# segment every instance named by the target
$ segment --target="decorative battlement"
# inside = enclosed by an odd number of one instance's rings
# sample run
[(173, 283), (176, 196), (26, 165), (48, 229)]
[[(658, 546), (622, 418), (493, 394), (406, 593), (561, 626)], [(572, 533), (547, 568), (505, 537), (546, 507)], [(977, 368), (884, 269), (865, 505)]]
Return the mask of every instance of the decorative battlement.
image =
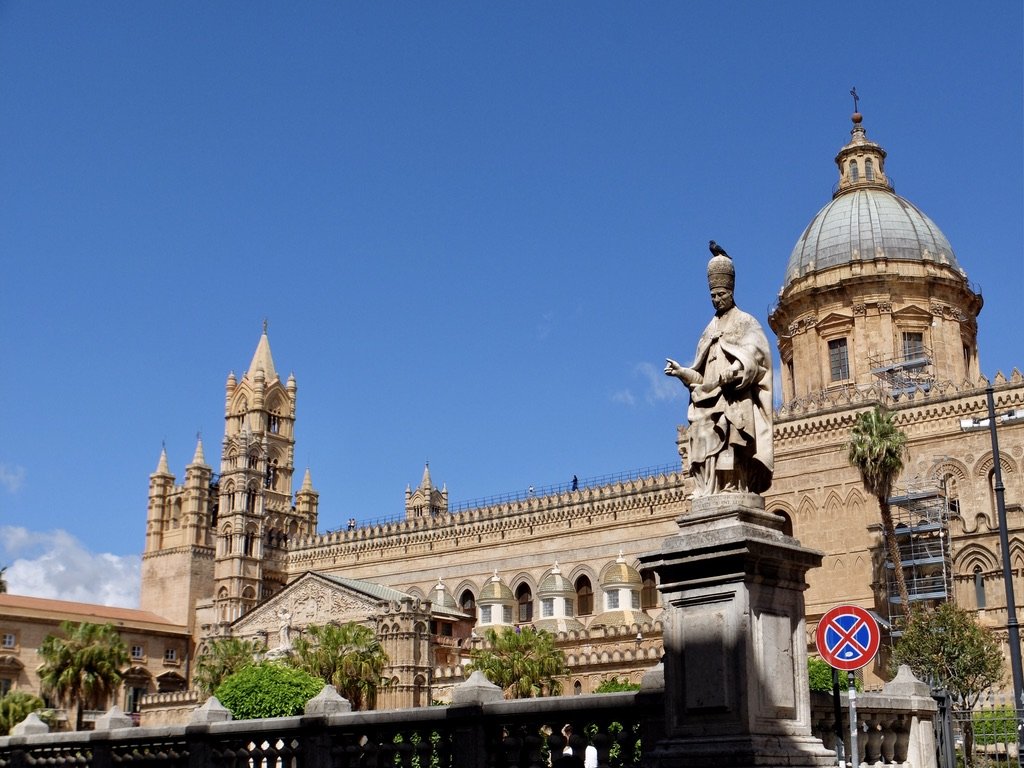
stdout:
[[(989, 383), (983, 376), (978, 382), (965, 381), (959, 384), (951, 381), (935, 382), (926, 387), (916, 387), (909, 391), (895, 392), (881, 382), (860, 386), (850, 385), (831, 388), (784, 403), (775, 412), (777, 437), (784, 437), (784, 422), (810, 415), (827, 413), (833, 411), (847, 412), (851, 406), (879, 403), (892, 408), (904, 405), (953, 400), (975, 392), (981, 397)], [(1009, 378), (999, 371), (992, 382), (995, 387), (1008, 384), (1018, 385), (1024, 381), (1024, 377), (1018, 369), (1014, 367)]]
[(296, 572), (304, 564), (336, 556), (341, 553), (362, 552), (397, 546), (412, 546), (450, 538), (455, 536), (500, 534), (507, 530), (546, 525), (606, 514), (617, 514), (639, 508), (647, 509), (653, 504), (661, 505), (681, 502), (685, 497), (686, 476), (680, 471), (640, 478), (614, 484), (521, 499), (455, 513), (411, 518), (347, 530), (340, 530), (312, 537), (297, 538), (289, 542), (289, 569)]

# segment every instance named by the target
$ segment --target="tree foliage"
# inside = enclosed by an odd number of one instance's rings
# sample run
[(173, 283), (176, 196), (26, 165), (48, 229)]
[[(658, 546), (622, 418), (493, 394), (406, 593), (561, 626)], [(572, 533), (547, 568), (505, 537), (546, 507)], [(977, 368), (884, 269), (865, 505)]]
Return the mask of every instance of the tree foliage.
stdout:
[(621, 680), (616, 677), (601, 682), (595, 690), (595, 693), (608, 693), (619, 692), (636, 691), (640, 689), (640, 684)]
[(858, 413), (848, 443), (848, 461), (859, 471), (864, 488), (875, 497), (879, 505), (884, 536), (890, 561), (893, 565), (896, 584), (905, 613), (910, 614), (909, 594), (904, 574), (889, 501), (895, 482), (903, 468), (906, 451), (907, 436), (896, 426), (893, 414), (877, 404), (873, 410)]
[(44, 660), (38, 671), (43, 690), (65, 705), (77, 707), (76, 728), (81, 730), (83, 709), (87, 707), (104, 707), (108, 699), (119, 687), (122, 679), (121, 670), (128, 664), (129, 658), (127, 648), (112, 624), (101, 625), (85, 622), (78, 624), (64, 620), (60, 626), (61, 635), (47, 635), (40, 646), (39, 655)]
[(493, 629), (487, 630), (485, 647), (474, 655), (473, 661), (466, 667), (471, 671), (481, 670), (489, 680), (503, 689), (507, 698), (527, 698), (543, 696), (558, 695), (563, 687), (556, 677), (568, 673), (564, 653), (555, 646), (553, 636), (548, 632), (529, 627), (506, 629), (500, 633)]
[(197, 659), (193, 677), (193, 684), (199, 691), (208, 696), (228, 677), (246, 667), (256, 663), (256, 656), (264, 651), (265, 647), (260, 643), (232, 637), (221, 637), (213, 640), (208, 644)]
[(956, 707), (965, 710), (973, 709), (985, 691), (1003, 681), (1003, 658), (1000, 641), (992, 631), (980, 625), (972, 613), (948, 602), (930, 610), (915, 611), (893, 650), (892, 659), (894, 665), (907, 664), (916, 676), (948, 691)]
[[(963, 711), (973, 710), (983, 694), (1003, 680), (1003, 658), (1000, 641), (992, 631), (979, 624), (974, 614), (947, 602), (932, 610), (914, 612), (893, 650), (892, 665), (907, 664), (916, 676), (931, 683), (935, 687), (943, 688), (950, 694), (954, 707)], [(963, 723), (964, 752), (968, 766), (973, 765), (976, 721), (973, 716)]]
[(7, 735), (12, 727), (21, 722), (31, 713), (44, 707), (44, 701), (40, 698), (25, 691), (11, 691), (0, 698), (0, 735)]
[(383, 684), (382, 673), (389, 660), (373, 630), (364, 625), (351, 622), (341, 625), (309, 625), (303, 635), (293, 642), (291, 664), (335, 686), (339, 693), (349, 701), (356, 710), (373, 709), (376, 704), (378, 690)]
[(245, 667), (226, 678), (216, 689), (214, 695), (230, 711), (235, 719), (249, 719), (291, 716), (301, 714), (306, 703), (323, 689), (323, 681), (299, 669), (279, 663), (266, 661)]

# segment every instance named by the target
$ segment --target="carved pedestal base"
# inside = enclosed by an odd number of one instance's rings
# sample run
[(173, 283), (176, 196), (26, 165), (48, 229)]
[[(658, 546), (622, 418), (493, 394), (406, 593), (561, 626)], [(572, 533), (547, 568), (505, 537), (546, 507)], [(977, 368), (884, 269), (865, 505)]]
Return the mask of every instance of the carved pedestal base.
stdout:
[(721, 494), (694, 501), (692, 513), (679, 519), (680, 533), (666, 540), (660, 552), (644, 556), (641, 561), (658, 572), (665, 608), (665, 738), (653, 751), (654, 764), (661, 766), (824, 766), (833, 764), (836, 757), (811, 735), (803, 595), (806, 571), (821, 564), (822, 554), (805, 548), (782, 532), (782, 518), (765, 512), (762, 497), (750, 494)]

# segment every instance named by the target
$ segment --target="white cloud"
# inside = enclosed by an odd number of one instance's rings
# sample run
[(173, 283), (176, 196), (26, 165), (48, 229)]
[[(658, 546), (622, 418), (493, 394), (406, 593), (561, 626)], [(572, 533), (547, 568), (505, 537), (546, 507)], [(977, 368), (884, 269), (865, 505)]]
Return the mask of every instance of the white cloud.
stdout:
[(14, 466), (4, 463), (0, 463), (0, 486), (3, 486), (10, 493), (17, 493), (21, 488), (24, 482), (26, 471), (24, 467), (18, 466)]
[(542, 314), (540, 322), (537, 325), (537, 337), (539, 340), (543, 340), (547, 339), (551, 332), (554, 321), (554, 311), (548, 311)]
[(676, 400), (684, 396), (686, 390), (676, 378), (665, 375), (663, 369), (645, 361), (636, 366), (636, 372), (647, 381), (647, 386), (645, 398), (649, 405), (660, 402)]
[(14, 526), (0, 526), (0, 548), (6, 568), (5, 579), (10, 593), (14, 594), (130, 608), (138, 607), (139, 599), (141, 558), (136, 555), (125, 556), (90, 552), (74, 536), (63, 530), (37, 532)]
[(629, 389), (623, 389), (625, 390), (620, 390), (612, 394), (611, 398), (613, 402), (621, 403), (631, 407), (631, 406), (635, 405), (635, 397)]

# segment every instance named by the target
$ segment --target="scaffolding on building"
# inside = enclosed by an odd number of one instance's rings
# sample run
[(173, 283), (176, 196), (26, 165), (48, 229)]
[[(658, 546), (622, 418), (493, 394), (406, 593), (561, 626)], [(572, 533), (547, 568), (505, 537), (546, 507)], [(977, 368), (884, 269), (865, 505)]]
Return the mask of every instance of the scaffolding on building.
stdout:
[(920, 344), (905, 350), (904, 354), (892, 357), (874, 356), (869, 358), (869, 365), (872, 375), (881, 381), (892, 395), (910, 394), (919, 389), (929, 391), (935, 382), (932, 353), (930, 349)]
[[(917, 489), (906, 489), (902, 494), (889, 499), (896, 537), (898, 542), (903, 573), (911, 603), (931, 606), (950, 599), (952, 592), (952, 565), (948, 527), (949, 505), (945, 491), (938, 487)], [(901, 618), (907, 613), (896, 584), (895, 569), (885, 547), (885, 566), (887, 601), (891, 622), (897, 635)]]

